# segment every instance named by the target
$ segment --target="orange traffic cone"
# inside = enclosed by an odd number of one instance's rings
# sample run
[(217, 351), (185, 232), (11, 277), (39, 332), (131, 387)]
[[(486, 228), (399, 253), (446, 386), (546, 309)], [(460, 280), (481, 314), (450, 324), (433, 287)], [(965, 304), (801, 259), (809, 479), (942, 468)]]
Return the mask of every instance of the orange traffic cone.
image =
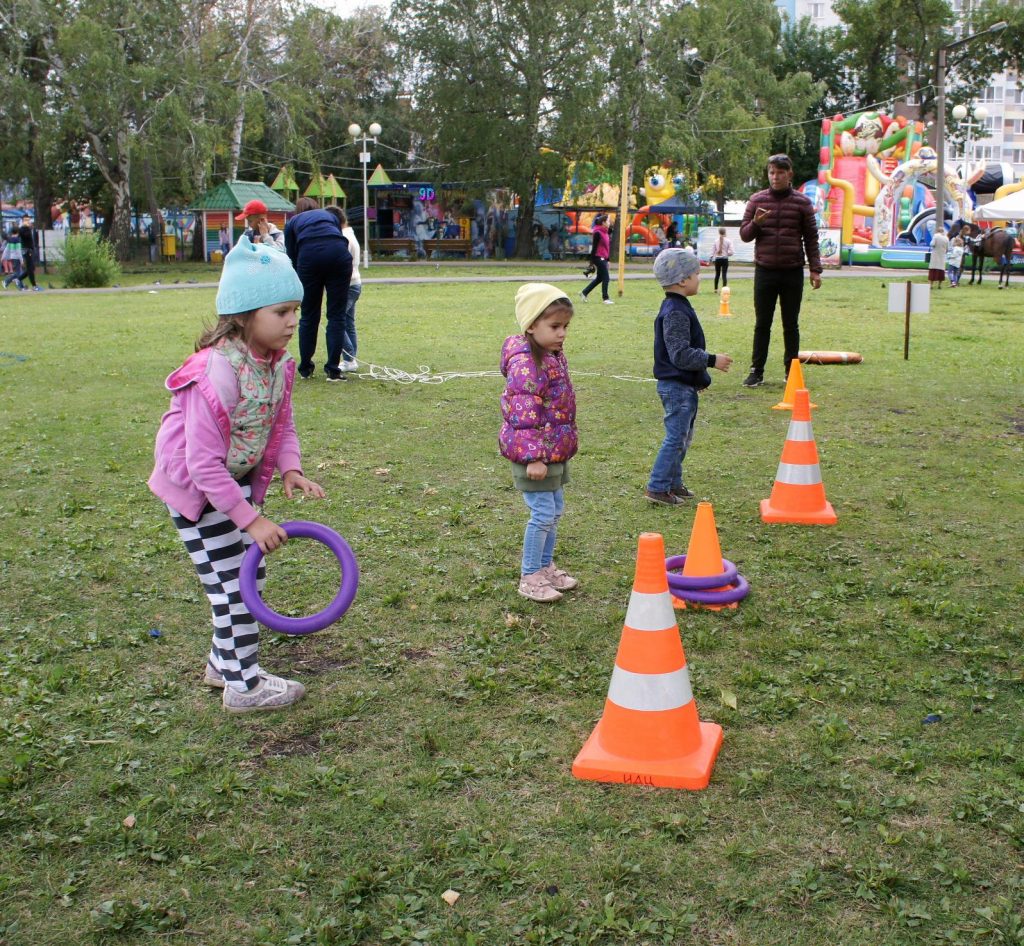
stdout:
[(700, 722), (691, 689), (686, 661), (668, 590), (663, 536), (646, 532), (640, 536), (634, 584), (602, 718), (575, 759), (572, 769), (575, 778), (673, 788), (702, 789), (707, 785), (722, 741), (722, 728), (714, 723)]
[(761, 501), (760, 512), (763, 521), (771, 523), (786, 523), (832, 525), (838, 521), (832, 506), (826, 499), (812, 427), (808, 391), (800, 388), (795, 394), (794, 409), (776, 478), (770, 498)]
[[(796, 391), (802, 388), (806, 388), (799, 359), (792, 359), (786, 386), (782, 401), (772, 407), (773, 410), (792, 410)], [(815, 410), (818, 405), (810, 402), (809, 407)]]
[[(696, 514), (682, 571), (683, 577), (703, 577), (722, 574), (724, 570), (724, 565), (712, 506), (711, 502), (700, 502), (697, 506)], [(717, 610), (724, 608), (734, 609), (738, 606), (736, 602), (722, 605), (691, 602), (687, 604), (684, 600), (673, 595), (672, 602), (675, 608), (682, 609), (689, 607)], [(732, 590), (724, 586), (711, 590), (718, 591)]]
[(721, 291), (720, 296), (720, 301), (719, 316), (724, 317), (731, 317), (730, 304), (731, 289), (727, 286), (724, 286)]

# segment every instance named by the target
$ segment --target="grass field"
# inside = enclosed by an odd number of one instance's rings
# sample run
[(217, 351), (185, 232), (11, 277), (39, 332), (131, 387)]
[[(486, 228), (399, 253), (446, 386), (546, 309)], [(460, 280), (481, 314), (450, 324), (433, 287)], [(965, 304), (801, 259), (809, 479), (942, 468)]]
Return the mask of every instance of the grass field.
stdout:
[[(199, 683), (209, 639), (209, 611), (163, 508), (146, 490), (154, 432), (168, 400), (161, 381), (183, 358), (213, 304), (213, 290), (93, 296), (26, 294), (0, 299), (0, 455), (5, 471), (0, 500), (0, 943), (455, 944), (1024, 944), (1024, 754), (1021, 527), (1024, 516), (1024, 343), (1020, 287), (944, 290), (914, 322), (910, 361), (902, 360), (903, 316), (887, 314), (880, 278), (835, 279), (805, 298), (801, 347), (860, 350), (863, 366), (806, 368), (825, 488), (840, 517), (835, 528), (764, 526), (757, 512), (775, 476), (789, 415), (769, 410), (783, 392), (778, 325), (764, 388), (742, 389), (752, 330), (750, 280), (736, 280), (728, 321), (706, 284), (696, 301), (711, 347), (738, 360), (702, 400), (686, 482), (714, 505), (723, 553), (739, 565), (753, 591), (735, 612), (678, 612), (699, 712), (724, 726), (724, 744), (709, 788), (699, 794), (575, 781), (570, 764), (601, 713), (629, 595), (638, 533), (662, 531), (671, 554), (685, 552), (693, 511), (652, 508), (640, 496), (662, 433), (656, 392), (648, 377), (656, 286), (631, 281), (617, 306), (578, 305), (567, 349), (577, 391), (580, 444), (557, 556), (583, 583), (555, 607), (530, 604), (515, 594), (525, 509), (496, 450), (500, 378), (478, 376), (437, 385), (315, 380), (296, 387), (295, 412), (308, 472), (329, 490), (322, 504), (289, 503), (274, 488), (266, 512), (274, 518), (314, 518), (342, 531), (356, 551), (363, 575), (357, 602), (339, 625), (304, 640), (265, 635), (261, 663), (307, 683), (308, 699), (290, 712), (231, 718)], [(510, 285), (368, 286), (358, 309), (361, 359), (407, 370), (493, 370), (502, 339), (513, 330)], [(297, 541), (269, 558), (269, 603), (297, 615), (322, 607), (336, 589), (337, 571), (317, 546)], [(440, 896), (448, 887), (463, 895), (452, 908)]]

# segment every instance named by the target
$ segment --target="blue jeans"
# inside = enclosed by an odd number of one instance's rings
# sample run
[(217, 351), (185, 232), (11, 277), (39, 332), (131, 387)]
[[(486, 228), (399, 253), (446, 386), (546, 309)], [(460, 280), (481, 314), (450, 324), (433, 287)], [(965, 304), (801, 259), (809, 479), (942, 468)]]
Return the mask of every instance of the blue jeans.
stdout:
[(345, 358), (349, 360), (355, 360), (357, 352), (357, 337), (355, 323), (355, 310), (356, 304), (361, 294), (361, 283), (359, 284), (350, 284), (347, 296), (347, 302), (344, 313), (343, 324), (344, 329), (343, 350)]
[(522, 575), (526, 576), (534, 573), (552, 562), (557, 533), (557, 524), (564, 510), (564, 501), (563, 488), (553, 491), (524, 491), (522, 495), (531, 515), (525, 530), (521, 571)]
[(698, 393), (695, 387), (673, 380), (657, 380), (657, 390), (664, 407), (665, 438), (655, 460), (647, 489), (652, 492), (664, 493), (683, 485), (682, 464), (693, 437), (693, 430), (698, 408)]

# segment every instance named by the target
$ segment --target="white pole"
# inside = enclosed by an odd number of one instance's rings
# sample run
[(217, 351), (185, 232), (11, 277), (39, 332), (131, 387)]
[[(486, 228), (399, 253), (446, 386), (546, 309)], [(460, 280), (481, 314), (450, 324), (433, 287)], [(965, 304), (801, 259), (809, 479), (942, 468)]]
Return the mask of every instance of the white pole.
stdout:
[(369, 237), (368, 198), (367, 175), (367, 164), (369, 160), (369, 155), (366, 149), (366, 137), (364, 134), (363, 139), (363, 151), (360, 156), (362, 164), (363, 190), (364, 243), (363, 246), (364, 268), (369, 268), (370, 262)]

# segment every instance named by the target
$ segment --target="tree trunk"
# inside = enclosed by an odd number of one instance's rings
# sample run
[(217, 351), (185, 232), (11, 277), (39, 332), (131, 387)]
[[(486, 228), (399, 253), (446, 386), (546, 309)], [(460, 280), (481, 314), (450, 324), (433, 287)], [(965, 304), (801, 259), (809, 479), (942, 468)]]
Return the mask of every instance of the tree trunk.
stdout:
[(112, 218), (110, 233), (110, 238), (118, 261), (125, 262), (131, 259), (131, 194), (130, 185), (126, 168), (123, 174), (117, 173), (110, 182), (113, 198)]
[(526, 194), (520, 193), (520, 198), (516, 228), (516, 240), (515, 259), (534, 259), (535, 251), (533, 236), (533, 220), (536, 196), (535, 191), (535, 185), (531, 184)]
[(237, 91), (239, 98), (238, 109), (233, 126), (230, 147), (230, 160), (228, 180), (237, 180), (245, 116), (245, 94), (241, 82)]
[(205, 262), (206, 258), (205, 247), (205, 232), (202, 213), (197, 211), (195, 214), (195, 221), (193, 229), (193, 242), (191, 256), (191, 260), (195, 262)]

